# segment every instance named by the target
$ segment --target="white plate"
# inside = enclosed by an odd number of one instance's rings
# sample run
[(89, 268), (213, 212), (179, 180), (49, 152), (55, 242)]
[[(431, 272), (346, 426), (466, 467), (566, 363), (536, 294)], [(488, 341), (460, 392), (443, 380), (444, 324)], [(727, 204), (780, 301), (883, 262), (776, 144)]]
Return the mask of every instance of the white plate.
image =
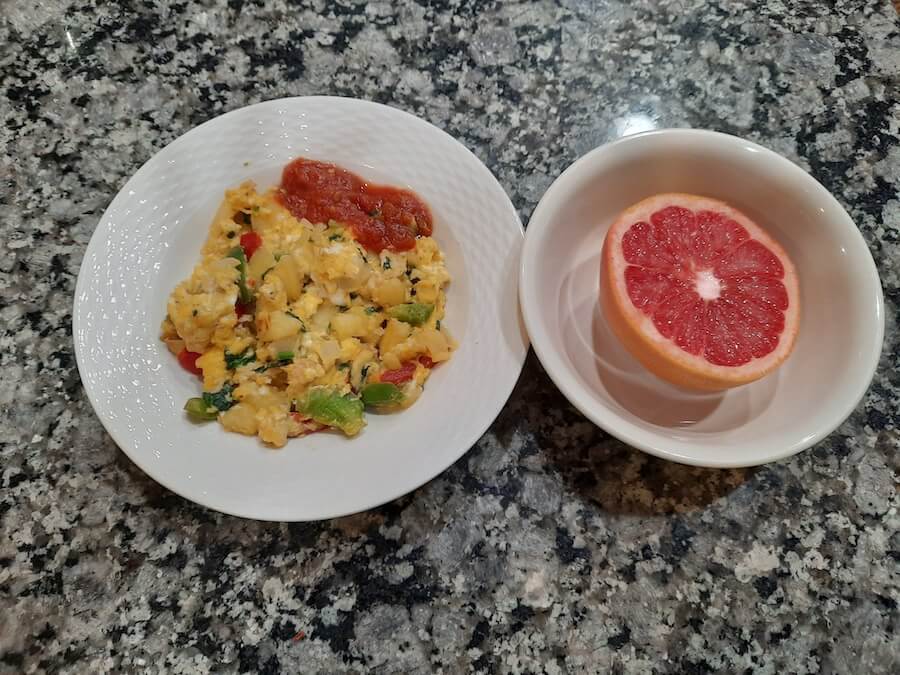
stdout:
[[(880, 357), (884, 325), (883, 297), (877, 271), (866, 244), (847, 212), (816, 180), (788, 160), (760, 146), (732, 136), (699, 130), (662, 130), (628, 137), (592, 151), (568, 168), (545, 193), (529, 222), (523, 254), (520, 293), (524, 317), (535, 351), (556, 385), (589, 419), (627, 443), (655, 455), (685, 463), (717, 468), (755, 465), (786, 457), (813, 445), (837, 427), (855, 408), (869, 385)], [(663, 192), (687, 192), (722, 199), (748, 214), (783, 245), (798, 269), (801, 293), (801, 323), (794, 352), (779, 370), (759, 381), (723, 393), (698, 394), (682, 391), (652, 376), (619, 343), (606, 324), (598, 303), (601, 246), (608, 228), (622, 210), (648, 196)]]
[[(331, 97), (304, 97), (269, 101), (225, 114), (186, 133), (149, 160), (122, 189), (105, 213), (90, 241), (78, 278), (74, 309), (74, 339), (79, 370), (90, 401), (104, 426), (123, 451), (152, 478), (182, 496), (219, 511), (262, 520), (312, 520), (339, 516), (374, 507), (411, 491), (446, 469), (476, 442), (499, 413), (519, 375), (528, 347), (517, 304), (517, 273), (523, 233), (521, 223), (507, 195), (487, 168), (460, 143), (430, 124), (404, 112), (371, 102)], [(253, 438), (225, 432), (218, 424), (193, 425), (181, 410), (186, 399), (198, 393), (198, 380), (183, 370), (157, 337), (169, 293), (193, 268), (224, 190), (252, 178), (263, 188), (277, 183), (284, 164), (299, 156), (334, 162), (371, 180), (412, 188), (431, 206), (435, 220), (435, 236), (444, 251), (453, 280), (449, 288), (446, 325), (461, 345), (450, 362), (436, 370), (418, 403), (400, 415), (368, 415), (368, 426), (356, 440), (325, 433), (292, 440), (283, 449), (270, 450)]]

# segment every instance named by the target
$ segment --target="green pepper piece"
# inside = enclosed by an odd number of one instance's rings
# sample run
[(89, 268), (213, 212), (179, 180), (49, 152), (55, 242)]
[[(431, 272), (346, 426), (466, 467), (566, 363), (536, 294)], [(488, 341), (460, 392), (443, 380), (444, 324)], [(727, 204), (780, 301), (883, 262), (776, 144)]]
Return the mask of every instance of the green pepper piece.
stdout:
[(294, 351), (282, 351), (277, 353), (276, 358), (277, 361), (292, 361), (294, 357)]
[(401, 321), (415, 326), (419, 326), (425, 323), (431, 315), (434, 309), (434, 304), (412, 303), (396, 305), (388, 309), (388, 314), (392, 317)]
[(339, 429), (349, 436), (354, 436), (366, 425), (363, 417), (364, 407), (361, 399), (348, 395), (341, 395), (335, 391), (326, 387), (314, 387), (309, 389), (304, 399), (297, 402), (297, 410), (321, 424)]
[(190, 417), (198, 421), (208, 421), (217, 419), (218, 411), (214, 406), (210, 406), (203, 398), (195, 397), (187, 400), (184, 406), (184, 409)]
[(393, 383), (380, 382), (367, 385), (360, 392), (362, 402), (368, 407), (385, 407), (395, 405), (402, 402), (404, 398), (403, 392)]
[(247, 260), (243, 248), (239, 246), (233, 248), (229, 251), (228, 256), (239, 261), (238, 269), (239, 273), (238, 285), (239, 289), (239, 299), (242, 305), (249, 305), (253, 300), (253, 296), (247, 284)]

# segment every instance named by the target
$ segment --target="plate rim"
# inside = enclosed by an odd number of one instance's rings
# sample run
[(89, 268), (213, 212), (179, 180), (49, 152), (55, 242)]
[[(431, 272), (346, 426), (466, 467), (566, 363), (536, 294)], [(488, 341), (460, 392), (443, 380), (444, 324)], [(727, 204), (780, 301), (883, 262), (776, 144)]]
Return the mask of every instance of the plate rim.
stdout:
[[(787, 158), (772, 150), (742, 137), (711, 130), (690, 128), (660, 128), (625, 136), (593, 148), (566, 167), (548, 187), (530, 216), (520, 259), (519, 302), (533, 350), (550, 378), (570, 403), (590, 421), (609, 434), (630, 446), (654, 456), (681, 464), (716, 469), (743, 468), (763, 465), (793, 456), (824, 440), (852, 415), (872, 385), (884, 347), (885, 318), (883, 289), (877, 266), (860, 230), (844, 207), (815, 177)], [(874, 287), (873, 305), (875, 317), (873, 344), (879, 346), (870, 351), (860, 386), (849, 394), (846, 403), (832, 421), (798, 441), (774, 451), (760, 453), (759, 457), (743, 461), (737, 460), (705, 461), (679, 451), (663, 449), (643, 438), (646, 432), (608, 408), (603, 415), (586, 401), (576, 384), (563, 376), (564, 365), (560, 356), (545, 343), (549, 340), (533, 307), (529, 304), (529, 270), (534, 266), (530, 261), (539, 231), (546, 229), (548, 221), (543, 214), (550, 208), (549, 203), (568, 180), (603, 155), (621, 145), (639, 142), (652, 136), (684, 136), (699, 141), (701, 137), (712, 138), (719, 142), (738, 143), (756, 152), (813, 182), (831, 205), (853, 228), (852, 238), (867, 254), (864, 258), (869, 278)], [(545, 220), (532, 226), (538, 216)], [(672, 439), (680, 447), (686, 442)]]

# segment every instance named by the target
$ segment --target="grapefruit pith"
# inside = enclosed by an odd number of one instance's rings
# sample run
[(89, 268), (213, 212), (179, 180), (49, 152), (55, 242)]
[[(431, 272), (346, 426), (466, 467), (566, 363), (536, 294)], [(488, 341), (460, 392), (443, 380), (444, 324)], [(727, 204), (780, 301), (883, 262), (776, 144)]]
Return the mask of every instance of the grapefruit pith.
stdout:
[(735, 387), (758, 379), (774, 370), (787, 358), (793, 348), (799, 324), (799, 288), (795, 268), (782, 247), (749, 217), (721, 201), (689, 194), (673, 193), (652, 196), (626, 209), (611, 226), (604, 241), (601, 266), (601, 302), (605, 316), (615, 334), (642, 364), (659, 377), (684, 388), (712, 391)]

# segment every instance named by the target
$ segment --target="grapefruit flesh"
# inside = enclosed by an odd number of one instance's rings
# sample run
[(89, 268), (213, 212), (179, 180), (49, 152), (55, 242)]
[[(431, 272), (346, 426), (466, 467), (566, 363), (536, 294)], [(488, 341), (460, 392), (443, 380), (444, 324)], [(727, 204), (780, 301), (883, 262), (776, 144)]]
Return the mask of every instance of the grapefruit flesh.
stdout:
[(754, 381), (773, 371), (790, 355), (799, 325), (799, 288), (795, 268), (782, 247), (750, 218), (722, 201), (686, 194), (672, 193), (653, 196), (626, 209), (609, 229), (604, 242), (601, 266), (601, 304), (612, 330), (632, 354), (654, 374), (678, 386), (698, 390), (720, 390)]

